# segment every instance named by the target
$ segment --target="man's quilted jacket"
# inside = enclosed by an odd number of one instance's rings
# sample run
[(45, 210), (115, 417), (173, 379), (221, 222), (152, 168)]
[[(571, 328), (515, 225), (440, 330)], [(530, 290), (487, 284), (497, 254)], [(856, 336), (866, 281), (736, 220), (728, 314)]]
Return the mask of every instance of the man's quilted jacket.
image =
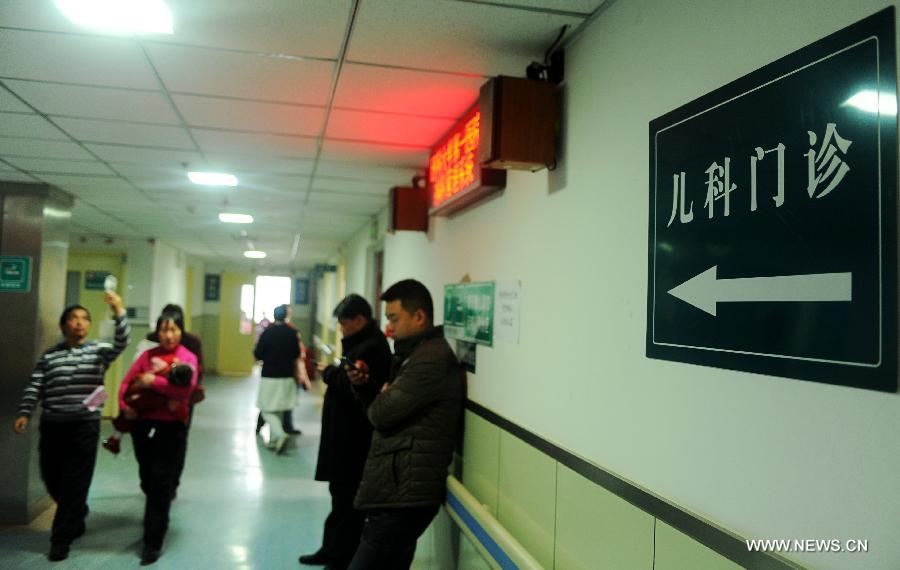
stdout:
[(446, 477), (461, 425), (461, 417), (464, 395), (463, 374), (457, 360), (443, 336), (443, 327), (436, 327), (418, 336), (396, 341), (389, 389), (377, 395), (368, 407), (367, 414), (375, 430), (355, 504), (358, 509), (397, 508), (442, 504), (446, 497)]

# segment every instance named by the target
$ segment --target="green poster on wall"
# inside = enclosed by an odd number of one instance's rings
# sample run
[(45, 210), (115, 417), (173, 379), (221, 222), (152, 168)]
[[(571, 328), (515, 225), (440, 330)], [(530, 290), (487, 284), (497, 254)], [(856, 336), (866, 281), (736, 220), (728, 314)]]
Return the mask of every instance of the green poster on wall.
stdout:
[(495, 287), (492, 281), (482, 283), (469, 283), (445, 285), (444, 296), (444, 327), (446, 336), (469, 342), (473, 342), (489, 346), (493, 345), (493, 323), (494, 293)]

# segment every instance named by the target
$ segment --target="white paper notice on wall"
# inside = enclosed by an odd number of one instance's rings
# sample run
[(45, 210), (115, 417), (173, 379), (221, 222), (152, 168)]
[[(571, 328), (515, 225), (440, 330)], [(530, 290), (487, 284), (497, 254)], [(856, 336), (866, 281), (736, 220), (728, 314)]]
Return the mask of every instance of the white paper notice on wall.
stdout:
[(520, 280), (496, 280), (495, 285), (494, 322), (494, 340), (515, 344), (519, 344), (521, 285)]

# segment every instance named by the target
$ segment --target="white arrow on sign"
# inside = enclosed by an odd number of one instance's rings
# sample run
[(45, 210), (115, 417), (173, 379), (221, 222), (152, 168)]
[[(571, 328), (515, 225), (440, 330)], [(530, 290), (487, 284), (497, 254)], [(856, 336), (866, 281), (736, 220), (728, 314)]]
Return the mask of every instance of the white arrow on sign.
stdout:
[(830, 273), (731, 279), (717, 279), (717, 266), (714, 266), (672, 289), (668, 293), (716, 317), (717, 303), (728, 302), (797, 302), (852, 301), (852, 273)]

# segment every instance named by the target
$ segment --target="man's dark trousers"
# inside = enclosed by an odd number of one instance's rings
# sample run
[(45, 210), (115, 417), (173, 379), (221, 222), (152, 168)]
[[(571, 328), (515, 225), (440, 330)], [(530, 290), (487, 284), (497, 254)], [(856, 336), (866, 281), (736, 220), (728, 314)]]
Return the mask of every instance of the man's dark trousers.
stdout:
[(58, 505), (52, 527), (51, 542), (68, 544), (83, 533), (85, 528), (85, 518), (88, 512), (87, 499), (96, 461), (99, 435), (99, 420), (91, 420), (64, 422), (41, 421), (39, 449), (41, 475), (48, 492)]
[(365, 524), (359, 546), (348, 570), (408, 569), (413, 561), (417, 540), (425, 531), (439, 510), (439, 504), (434, 506), (369, 510), (366, 514)]
[(358, 547), (365, 519), (365, 512), (354, 509), (353, 502), (359, 484), (358, 480), (343, 481), (339, 480), (329, 482), (329, 490), (332, 500), (332, 509), (324, 524), (323, 549), (327, 555), (329, 568), (342, 569), (347, 568)]

